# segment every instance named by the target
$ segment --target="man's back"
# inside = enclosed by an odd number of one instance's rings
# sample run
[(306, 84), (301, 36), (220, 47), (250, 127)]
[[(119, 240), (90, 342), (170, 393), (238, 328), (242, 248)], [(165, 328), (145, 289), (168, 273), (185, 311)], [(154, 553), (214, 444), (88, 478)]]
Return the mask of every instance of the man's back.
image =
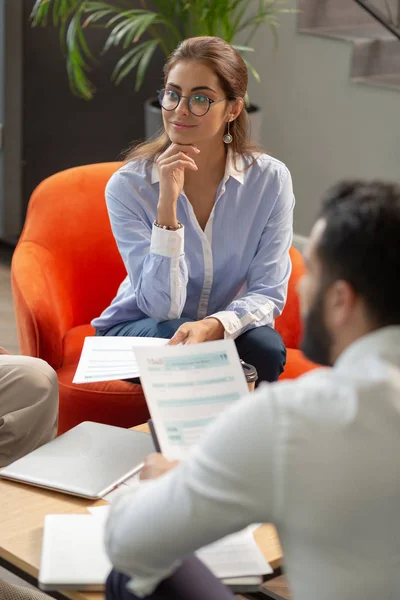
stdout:
[[(267, 385), (223, 414), (202, 445), (194, 450), (189, 460), (178, 467), (170, 477), (149, 483), (141, 500), (132, 505), (129, 494), (114, 505), (108, 528), (108, 547), (114, 563), (122, 571), (136, 573), (131, 587), (136, 591), (149, 590), (170, 569), (171, 557), (183, 556), (202, 545), (253, 522), (272, 522), (276, 524), (282, 543), (288, 577), (296, 600), (392, 600), (400, 598), (400, 526), (398, 516), (400, 499), (400, 326), (380, 330), (361, 339), (346, 350), (333, 369), (314, 372), (295, 382)], [(152, 514), (152, 531), (164, 531), (161, 539), (158, 535), (156, 550), (144, 514)]]
[(356, 343), (344, 353), (333, 370), (323, 370), (305, 378), (293, 397), (281, 402), (282, 417), (290, 426), (281, 428), (278, 442), (280, 469), (279, 488), (274, 517), (282, 543), (289, 576), (296, 599), (345, 599), (400, 598), (400, 522), (398, 515), (400, 490), (400, 328), (385, 329)]

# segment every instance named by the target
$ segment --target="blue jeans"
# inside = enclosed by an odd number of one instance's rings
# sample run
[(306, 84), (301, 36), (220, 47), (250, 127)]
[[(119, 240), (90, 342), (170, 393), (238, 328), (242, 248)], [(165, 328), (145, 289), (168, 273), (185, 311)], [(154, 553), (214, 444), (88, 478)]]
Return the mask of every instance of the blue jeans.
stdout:
[[(239, 356), (245, 362), (255, 367), (258, 374), (258, 383), (264, 381), (271, 382), (276, 381), (284, 369), (286, 358), (286, 349), (278, 332), (268, 326), (261, 326), (250, 330), (239, 336), (235, 341)], [(171, 338), (180, 326), (184, 323), (194, 321), (191, 319), (183, 318), (159, 322), (150, 318), (145, 318), (139, 320), (120, 323), (104, 330), (97, 330), (95, 335), (104, 336), (127, 336)], [(136, 379), (132, 382), (136, 383), (140, 380)]]
[[(233, 593), (218, 580), (207, 568), (202, 562), (192, 556), (184, 560), (180, 568), (168, 578), (161, 582), (154, 592), (148, 598), (148, 600), (235, 600)], [(105, 596), (107, 600), (134, 600), (138, 598), (136, 595), (126, 589), (126, 585), (130, 578), (125, 575), (113, 570), (108, 577), (106, 584)]]

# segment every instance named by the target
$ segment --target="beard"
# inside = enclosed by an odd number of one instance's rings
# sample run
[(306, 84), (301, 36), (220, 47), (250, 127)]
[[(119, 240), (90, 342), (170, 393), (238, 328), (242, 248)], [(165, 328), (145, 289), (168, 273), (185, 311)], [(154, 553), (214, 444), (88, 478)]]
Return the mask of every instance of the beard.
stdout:
[(301, 350), (308, 359), (323, 366), (332, 366), (331, 354), (333, 342), (331, 333), (327, 329), (324, 318), (324, 295), (321, 289), (316, 296), (312, 305), (309, 310), (304, 322), (304, 331), (301, 346)]

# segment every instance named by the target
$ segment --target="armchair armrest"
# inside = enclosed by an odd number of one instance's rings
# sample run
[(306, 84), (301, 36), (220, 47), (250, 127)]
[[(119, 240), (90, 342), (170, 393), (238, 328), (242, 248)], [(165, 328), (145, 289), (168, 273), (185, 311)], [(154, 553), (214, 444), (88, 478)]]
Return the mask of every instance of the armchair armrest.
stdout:
[(70, 290), (68, 290), (66, 273), (62, 272), (62, 264), (58, 263), (51, 251), (43, 246), (31, 241), (21, 241), (14, 252), (11, 269), (11, 279), (20, 349), (22, 353), (44, 359), (56, 370), (62, 365), (64, 335), (73, 325), (73, 313)]

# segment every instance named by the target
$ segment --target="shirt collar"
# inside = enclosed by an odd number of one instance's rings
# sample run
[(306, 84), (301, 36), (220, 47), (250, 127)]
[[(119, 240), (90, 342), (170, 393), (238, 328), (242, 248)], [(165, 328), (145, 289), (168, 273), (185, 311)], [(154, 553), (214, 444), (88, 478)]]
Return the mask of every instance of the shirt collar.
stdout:
[(358, 339), (342, 352), (335, 364), (335, 368), (343, 369), (354, 368), (355, 363), (369, 355), (378, 356), (384, 356), (390, 362), (400, 366), (400, 326), (388, 326), (374, 331)]
[[(242, 155), (238, 154), (235, 155), (236, 160), (234, 160), (234, 154), (232, 149), (228, 148), (227, 158), (225, 167), (225, 171), (223, 181), (225, 182), (231, 177), (237, 180), (240, 184), (244, 184), (244, 174), (243, 170), (244, 166), (244, 161)], [(157, 165), (155, 160), (152, 165), (151, 180), (151, 184), (159, 183), (159, 174)]]

